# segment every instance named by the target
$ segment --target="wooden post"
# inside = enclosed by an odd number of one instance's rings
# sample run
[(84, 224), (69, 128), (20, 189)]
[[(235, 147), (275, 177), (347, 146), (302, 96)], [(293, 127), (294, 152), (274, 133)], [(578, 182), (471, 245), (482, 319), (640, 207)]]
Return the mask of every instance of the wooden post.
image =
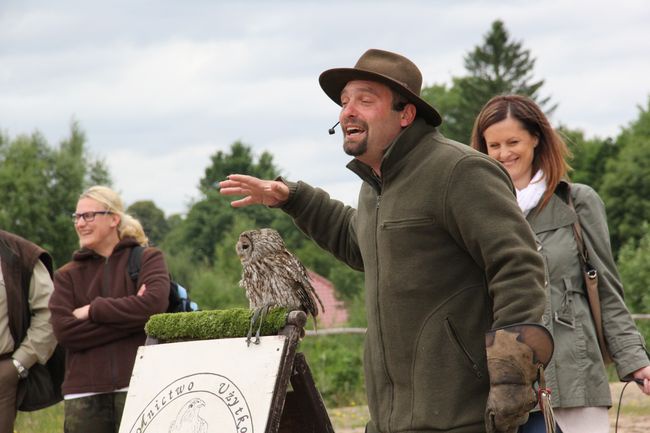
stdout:
[[(279, 333), (288, 337), (272, 401), (266, 433), (335, 433), (320, 394), (317, 389), (304, 355), (295, 351), (300, 340), (304, 335), (304, 329), (307, 319), (306, 313), (300, 311), (292, 311), (287, 318), (287, 324)], [(289, 382), (292, 384), (293, 391), (287, 391)]]
[[(279, 333), (288, 337), (277, 381), (268, 421), (266, 433), (291, 433), (295, 432), (308, 433), (334, 433), (333, 428), (321, 397), (317, 389), (304, 355), (295, 351), (300, 340), (304, 335), (304, 326), (307, 320), (306, 314), (301, 311), (292, 311), (288, 317), (286, 326)], [(289, 382), (292, 384), (293, 391), (287, 391)]]
[(308, 433), (335, 433), (320, 394), (317, 389), (310, 370), (303, 353), (297, 353), (294, 359), (293, 372), (291, 378), (291, 382), (293, 390), (287, 393), (279, 433), (303, 432)]

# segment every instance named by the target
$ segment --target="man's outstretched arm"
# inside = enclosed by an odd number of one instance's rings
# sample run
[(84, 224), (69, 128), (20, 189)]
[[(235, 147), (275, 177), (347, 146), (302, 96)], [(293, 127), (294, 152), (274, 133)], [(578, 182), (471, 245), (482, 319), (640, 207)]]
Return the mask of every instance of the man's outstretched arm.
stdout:
[(226, 180), (219, 182), (220, 194), (230, 196), (245, 196), (244, 198), (230, 202), (233, 207), (242, 207), (257, 204), (273, 207), (278, 207), (286, 203), (289, 198), (289, 187), (281, 181), (269, 180), (263, 180), (252, 176), (237, 174), (231, 174)]

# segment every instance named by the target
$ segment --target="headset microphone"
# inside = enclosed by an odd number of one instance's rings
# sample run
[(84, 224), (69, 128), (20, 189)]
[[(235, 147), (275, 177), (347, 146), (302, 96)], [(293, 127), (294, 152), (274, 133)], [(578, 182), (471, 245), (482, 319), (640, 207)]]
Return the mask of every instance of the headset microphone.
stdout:
[(331, 135), (335, 134), (335, 127), (341, 122), (335, 122), (337, 123), (333, 125), (328, 131), (329, 135)]

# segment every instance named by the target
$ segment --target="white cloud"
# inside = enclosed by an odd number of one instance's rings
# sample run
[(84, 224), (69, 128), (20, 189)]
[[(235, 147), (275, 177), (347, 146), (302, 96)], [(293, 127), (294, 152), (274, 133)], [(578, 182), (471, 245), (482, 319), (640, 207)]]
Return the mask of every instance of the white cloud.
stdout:
[(447, 1), (366, 2), (334, 1), (328, 4), (315, 2), (147, 1), (90, 2), (81, 0), (29, 1), (5, 0), (0, 15), (0, 128), (12, 135), (40, 129), (52, 144), (67, 136), (71, 118), (78, 119), (94, 154), (104, 157), (127, 202), (151, 198), (168, 213), (185, 211), (186, 202), (197, 194), (197, 183), (214, 152), (227, 149), (236, 139), (252, 146), (257, 154), (267, 150), (274, 155), (276, 164), (293, 179), (305, 179), (349, 203), (355, 203), (360, 181), (344, 167), (349, 158), (341, 152), (340, 136), (329, 137), (325, 131), (337, 120), (338, 108), (321, 92), (316, 78), (326, 68), (352, 66), (363, 50), (372, 47), (389, 49), (408, 55), (421, 67), (425, 84), (450, 83), (451, 77), (463, 74), (463, 56), (483, 39), (494, 19), (502, 19), (513, 38), (522, 42), (537, 60), (535, 74), (546, 81), (541, 93), (560, 105), (552, 120), (584, 129), (587, 135), (614, 136), (637, 115), (637, 104), (645, 104), (650, 91), (649, 10), (645, 0), (593, 1)]
[(136, 149), (120, 149), (109, 153), (106, 161), (112, 169), (112, 173), (117, 180), (115, 186), (122, 196), (127, 205), (139, 200), (151, 200), (151, 191), (158, 191), (155, 203), (169, 214), (176, 213), (183, 213), (187, 210), (186, 205), (193, 199), (197, 198), (197, 187), (207, 165), (210, 155), (216, 151), (212, 144), (195, 144), (184, 146), (163, 154), (146, 152)]

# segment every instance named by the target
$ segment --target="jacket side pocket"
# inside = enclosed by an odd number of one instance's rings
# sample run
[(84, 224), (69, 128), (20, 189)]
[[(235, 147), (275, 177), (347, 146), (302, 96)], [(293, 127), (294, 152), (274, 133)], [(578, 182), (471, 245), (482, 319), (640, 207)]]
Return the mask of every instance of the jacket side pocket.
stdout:
[(479, 379), (483, 377), (483, 376), (478, 365), (475, 361), (463, 342), (451, 321), (448, 316), (445, 320), (445, 327), (452, 344), (463, 358), (466, 360), (468, 365), (471, 369), (475, 376)]

